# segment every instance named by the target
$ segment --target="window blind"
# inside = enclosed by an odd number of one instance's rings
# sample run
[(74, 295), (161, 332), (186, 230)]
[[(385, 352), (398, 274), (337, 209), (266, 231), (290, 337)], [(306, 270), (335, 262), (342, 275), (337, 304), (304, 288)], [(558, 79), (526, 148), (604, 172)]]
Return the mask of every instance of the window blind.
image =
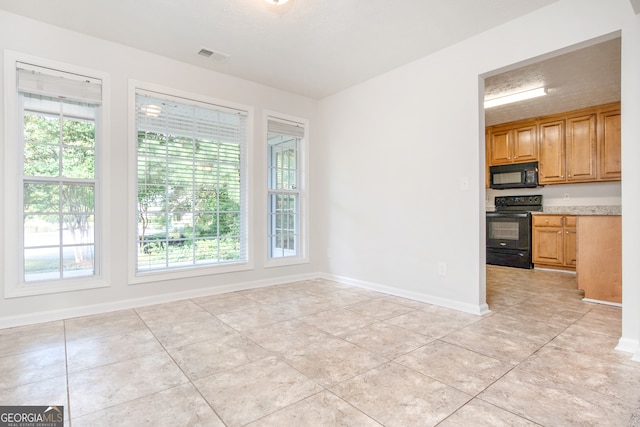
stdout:
[(304, 136), (305, 130), (302, 124), (284, 120), (280, 119), (269, 118), (267, 125), (267, 131), (271, 134), (284, 135), (302, 139)]
[(19, 91), (56, 97), (99, 104), (102, 100), (102, 80), (29, 64), (17, 62), (17, 86)]
[(244, 172), (248, 119), (247, 112), (189, 100), (140, 91), (136, 95), (136, 113), (138, 140), (137, 157), (137, 185), (139, 205), (138, 215), (143, 221), (144, 230), (139, 229), (138, 239), (142, 244), (138, 257), (138, 270), (152, 270), (178, 268), (194, 265), (244, 261), (247, 257), (247, 240), (245, 212), (247, 186)]

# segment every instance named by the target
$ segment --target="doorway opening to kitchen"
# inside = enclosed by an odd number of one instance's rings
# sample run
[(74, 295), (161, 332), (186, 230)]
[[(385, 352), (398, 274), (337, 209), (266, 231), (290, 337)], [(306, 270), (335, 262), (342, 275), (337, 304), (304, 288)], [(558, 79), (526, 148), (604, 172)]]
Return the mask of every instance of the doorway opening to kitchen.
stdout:
[[(578, 218), (583, 217), (583, 227), (587, 227), (586, 216), (607, 217), (607, 227), (620, 227), (609, 223), (620, 221), (621, 205), (620, 126), (621, 70), (621, 38), (618, 32), (592, 40), (497, 70), (484, 75), (484, 100), (498, 105), (486, 105), (484, 109), (485, 137), (485, 210), (494, 218), (505, 200), (522, 200), (540, 196), (543, 209), (529, 215), (531, 272), (538, 277), (547, 274), (551, 284), (576, 280), (575, 270), (589, 266), (586, 256), (597, 257), (599, 240), (590, 241), (591, 232), (584, 232), (581, 240), (578, 232), (581, 226)], [(487, 251), (487, 302), (492, 311), (501, 300), (492, 287), (501, 274), (506, 277), (516, 274), (515, 267), (494, 267), (496, 255)], [(521, 185), (525, 178), (504, 176), (507, 181), (492, 182), (492, 172), (495, 181), (500, 171), (525, 169), (514, 167), (525, 163), (537, 165), (536, 186)], [(620, 290), (607, 290), (603, 293), (592, 293), (599, 302), (621, 304), (621, 268), (613, 268), (610, 272), (619, 283)], [(504, 287), (502, 301), (528, 297), (527, 293), (513, 289), (513, 295), (508, 295), (509, 287)], [(485, 242), (497, 245), (510, 243), (497, 241), (487, 228), (496, 221), (485, 221)], [(537, 90), (537, 97), (504, 103), (510, 95), (524, 96), (523, 92)], [(621, 250), (607, 264), (621, 263)], [(620, 245), (615, 239), (607, 244)], [(520, 268), (530, 263), (519, 262)], [(584, 258), (581, 264), (577, 252)], [(520, 255), (509, 253), (513, 259)]]

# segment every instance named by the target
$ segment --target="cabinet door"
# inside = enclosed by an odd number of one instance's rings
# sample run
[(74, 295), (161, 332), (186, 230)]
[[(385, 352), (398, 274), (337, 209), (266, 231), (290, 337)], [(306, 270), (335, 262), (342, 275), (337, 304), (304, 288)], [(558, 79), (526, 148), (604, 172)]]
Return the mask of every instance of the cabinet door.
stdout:
[(511, 161), (511, 133), (510, 129), (500, 128), (491, 131), (489, 135), (489, 142), (490, 164), (495, 165), (510, 163)]
[(575, 222), (573, 227), (565, 227), (564, 232), (564, 261), (565, 265), (570, 266), (576, 266), (576, 229)]
[(597, 140), (596, 129), (596, 113), (578, 117), (574, 117), (566, 119), (566, 170), (568, 182), (577, 181), (595, 181), (597, 177), (596, 161), (597, 157), (597, 148), (596, 144)]
[(531, 124), (526, 126), (516, 128), (513, 132), (513, 154), (512, 159), (513, 163), (534, 161), (538, 159), (538, 147), (536, 135), (536, 124)]
[(565, 173), (565, 124), (564, 120), (555, 120), (557, 121), (544, 122), (539, 125), (540, 139), (539, 181), (541, 184), (562, 182), (566, 182)]
[(620, 109), (618, 108), (613, 110), (600, 113), (598, 120), (598, 129), (599, 177), (600, 180), (621, 180), (621, 132)]
[(533, 250), (532, 259), (534, 263), (561, 265), (564, 263), (564, 250), (563, 227), (533, 227), (533, 234), (532, 238), (533, 242)]

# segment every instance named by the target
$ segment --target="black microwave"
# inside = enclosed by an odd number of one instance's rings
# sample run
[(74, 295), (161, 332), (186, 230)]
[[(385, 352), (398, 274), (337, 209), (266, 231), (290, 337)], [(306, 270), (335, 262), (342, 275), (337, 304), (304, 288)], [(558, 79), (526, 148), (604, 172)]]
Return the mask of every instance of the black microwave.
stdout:
[(512, 164), (493, 166), (490, 167), (490, 188), (495, 189), (524, 188), (534, 188), (539, 186), (538, 175), (538, 162), (529, 162), (527, 163)]

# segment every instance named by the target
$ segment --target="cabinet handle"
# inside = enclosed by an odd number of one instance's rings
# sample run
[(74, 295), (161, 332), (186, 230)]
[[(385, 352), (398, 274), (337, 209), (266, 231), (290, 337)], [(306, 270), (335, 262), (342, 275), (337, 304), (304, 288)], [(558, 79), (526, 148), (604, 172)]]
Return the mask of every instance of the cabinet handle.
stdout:
[(558, 234), (562, 234), (562, 231), (559, 231)]

